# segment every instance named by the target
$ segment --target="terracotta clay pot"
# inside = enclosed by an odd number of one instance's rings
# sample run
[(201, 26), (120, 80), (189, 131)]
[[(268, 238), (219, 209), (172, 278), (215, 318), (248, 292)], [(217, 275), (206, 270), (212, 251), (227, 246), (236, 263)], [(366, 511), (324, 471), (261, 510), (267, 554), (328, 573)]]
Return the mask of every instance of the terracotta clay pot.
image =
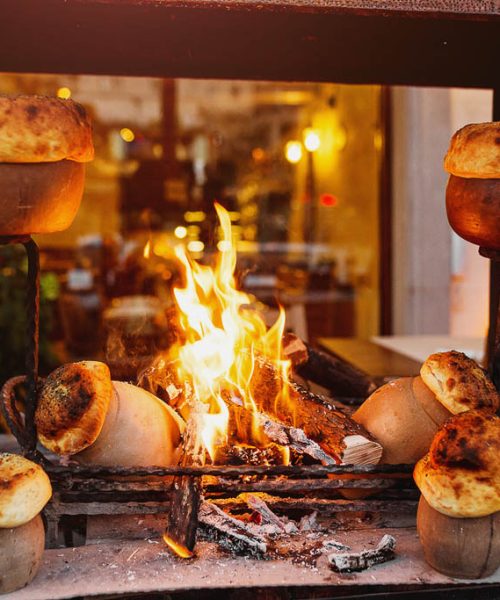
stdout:
[(83, 193), (85, 169), (84, 164), (68, 160), (40, 163), (0, 163), (0, 236), (12, 236), (62, 231), (71, 225), (79, 207)]
[(457, 578), (476, 579), (487, 577), (495, 572), (500, 565), (500, 511), (488, 516), (473, 518), (455, 518), (442, 514), (430, 506), (423, 496), (421, 496), (417, 513), (417, 529), (427, 563), (436, 570), (446, 575)]
[(365, 427), (384, 448), (381, 463), (392, 464), (409, 463), (413, 464), (425, 455), (428, 450), (432, 440), (439, 428), (451, 414), (436, 398), (423, 382), (421, 377), (408, 377), (394, 380), (376, 390), (361, 406), (353, 415), (353, 419)]
[(0, 528), (0, 594), (14, 591), (25, 586), (34, 578), (38, 571), (44, 550), (45, 538), (44, 528), (41, 516), (38, 515), (25, 524), (14, 528)]
[(464, 178), (450, 175), (446, 192), (446, 206), (449, 223), (455, 232), (464, 239), (470, 242), (486, 248), (500, 250), (500, 226), (499, 222), (500, 206), (500, 179), (492, 179)]
[(137, 467), (142, 466), (168, 466), (177, 464), (180, 450), (179, 445), (184, 427), (184, 423), (174, 410), (156, 397), (142, 389), (127, 383), (114, 381), (112, 385), (114, 389), (102, 429), (94, 443), (72, 457), (82, 464), (93, 464), (107, 466)]

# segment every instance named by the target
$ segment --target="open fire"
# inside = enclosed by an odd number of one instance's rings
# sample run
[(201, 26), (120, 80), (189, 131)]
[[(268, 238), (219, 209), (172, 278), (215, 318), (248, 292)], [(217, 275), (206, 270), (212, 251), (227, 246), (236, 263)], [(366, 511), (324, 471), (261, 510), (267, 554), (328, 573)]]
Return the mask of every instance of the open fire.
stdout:
[[(178, 333), (176, 342), (142, 374), (141, 384), (166, 399), (182, 416), (187, 424), (182, 447), (181, 465), (240, 465), (377, 464), (381, 455), (381, 447), (357, 424), (335, 408), (331, 402), (300, 387), (292, 378), (293, 362), (302, 361), (307, 351), (298, 339), (292, 337), (292, 344), (284, 345), (285, 313), (281, 308), (276, 322), (268, 329), (263, 318), (252, 306), (252, 299), (236, 287), (236, 250), (233, 243), (229, 214), (217, 203), (215, 207), (220, 222), (221, 238), (213, 266), (203, 265), (189, 257), (182, 246), (175, 247), (175, 254), (184, 269), (184, 285), (174, 289)], [(250, 529), (222, 511), (202, 501), (199, 483), (188, 477), (178, 477), (174, 486), (172, 508), (164, 540), (177, 555), (185, 558), (192, 556), (195, 539), (193, 524), (198, 518), (208, 520), (208, 528), (228, 536), (228, 530), (248, 549), (263, 548)], [(284, 530), (288, 525), (282, 523), (278, 527)]]
[[(221, 227), (222, 237), (214, 266), (205, 266), (190, 258), (182, 246), (176, 247), (175, 254), (184, 267), (185, 286), (174, 289), (178, 318), (182, 337), (156, 364), (156, 369), (175, 374), (176, 382), (183, 382), (183, 394), (176, 393), (172, 386), (167, 392), (174, 390), (172, 402), (185, 419), (190, 422), (193, 436), (191, 451), (202, 456), (203, 463), (207, 454), (211, 462), (217, 462), (218, 448), (223, 448), (235, 441), (230, 435), (230, 406), (241, 407), (251, 416), (245, 429), (239, 421), (237, 429), (233, 434), (239, 441), (261, 447), (267, 445), (268, 441), (262, 431), (258, 416), (263, 407), (253, 392), (252, 380), (256, 367), (256, 362), (264, 360), (276, 370), (278, 383), (273, 401), (276, 405), (292, 412), (289, 394), (289, 375), (291, 363), (284, 355), (282, 345), (285, 317), (283, 308), (273, 326), (268, 329), (261, 315), (251, 308), (252, 300), (246, 293), (237, 289), (235, 281), (236, 250), (232, 240), (230, 217), (220, 204), (215, 205)], [(288, 448), (281, 448), (282, 463), (288, 463)]]

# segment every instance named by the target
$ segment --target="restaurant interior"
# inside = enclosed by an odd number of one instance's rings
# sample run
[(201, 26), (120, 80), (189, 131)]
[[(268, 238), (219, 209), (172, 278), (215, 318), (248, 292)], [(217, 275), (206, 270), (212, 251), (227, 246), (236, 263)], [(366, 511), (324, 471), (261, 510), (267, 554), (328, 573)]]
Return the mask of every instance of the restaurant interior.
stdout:
[(13, 600), (114, 599), (144, 600), (298, 600), (328, 598), (495, 600), (499, 595), (500, 535), (500, 241), (498, 228), (500, 177), (500, 82), (497, 68), (499, 10), (495, 2), (442, 0), (7, 0), (2, 7), (0, 46), (0, 481), (0, 595)]
[[(35, 94), (74, 99), (85, 106), (92, 118), (96, 159), (87, 166), (83, 203), (71, 228), (59, 233), (37, 236), (42, 267), (41, 372), (70, 360), (101, 357), (116, 365), (118, 376), (133, 379), (139, 366), (168, 343), (168, 310), (173, 301), (172, 291), (183, 277), (173, 249), (182, 244), (194, 259), (208, 265), (221, 246), (214, 205), (216, 201), (229, 211), (237, 257), (238, 282), (272, 323), (281, 305), (286, 309), (287, 329), (306, 339), (340, 351), (336, 340), (375, 341), (415, 359), (446, 344), (449, 335), (480, 360), (487, 328), (488, 267), (468, 244), (449, 231), (444, 212), (445, 175), (440, 165), (451, 133), (466, 122), (491, 119), (491, 92), (485, 90), (393, 88), (371, 85), (138, 78), (117, 76), (6, 74), (0, 76), (1, 94)], [(23, 370), (25, 256), (18, 247), (0, 248), (2, 301), (0, 328), (2, 337), (1, 378), (5, 379)], [(416, 254), (414, 240), (426, 236), (435, 256), (432, 267), (423, 252)], [(124, 368), (123, 346), (140, 357)], [(431, 131), (438, 144), (423, 152)], [(444, 119), (437, 129), (433, 112)]]

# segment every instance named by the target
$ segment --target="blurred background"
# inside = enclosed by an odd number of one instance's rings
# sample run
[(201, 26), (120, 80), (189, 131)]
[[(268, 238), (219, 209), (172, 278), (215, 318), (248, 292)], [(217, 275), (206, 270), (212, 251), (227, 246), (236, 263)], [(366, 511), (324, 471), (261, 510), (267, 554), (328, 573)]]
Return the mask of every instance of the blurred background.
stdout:
[[(487, 326), (488, 262), (478, 258), (475, 248), (452, 236), (444, 211), (445, 174), (441, 163), (452, 132), (467, 122), (491, 119), (491, 93), (478, 90), (439, 90), (331, 84), (158, 79), (125, 77), (0, 74), (0, 93), (53, 95), (78, 101), (88, 109), (94, 125), (95, 160), (88, 164), (84, 199), (73, 226), (65, 232), (36, 238), (41, 250), (42, 281), (41, 368), (44, 373), (62, 362), (80, 358), (104, 358), (110, 363), (114, 377), (130, 378), (171, 340), (172, 289), (183, 279), (172, 249), (181, 242), (195, 259), (208, 264), (217, 250), (219, 235), (213, 203), (217, 201), (229, 211), (238, 258), (237, 274), (241, 286), (272, 321), (280, 304), (286, 308), (287, 327), (308, 340), (350, 337), (367, 340), (390, 335), (456, 335), (482, 341)], [(25, 258), (21, 248), (1, 247), (0, 260), (0, 381), (23, 371)]]

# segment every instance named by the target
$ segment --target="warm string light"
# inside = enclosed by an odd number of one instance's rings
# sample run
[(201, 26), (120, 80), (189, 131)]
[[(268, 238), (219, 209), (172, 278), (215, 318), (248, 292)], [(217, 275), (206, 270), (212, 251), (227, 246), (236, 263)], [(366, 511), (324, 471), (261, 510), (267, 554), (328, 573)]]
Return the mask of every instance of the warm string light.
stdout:
[(134, 133), (130, 128), (125, 127), (120, 130), (120, 136), (125, 142), (129, 143), (133, 142), (135, 138), (135, 134)]
[(68, 99), (71, 97), (72, 93), (70, 88), (68, 87), (61, 87), (57, 90), (56, 94), (58, 98), (64, 99)]

